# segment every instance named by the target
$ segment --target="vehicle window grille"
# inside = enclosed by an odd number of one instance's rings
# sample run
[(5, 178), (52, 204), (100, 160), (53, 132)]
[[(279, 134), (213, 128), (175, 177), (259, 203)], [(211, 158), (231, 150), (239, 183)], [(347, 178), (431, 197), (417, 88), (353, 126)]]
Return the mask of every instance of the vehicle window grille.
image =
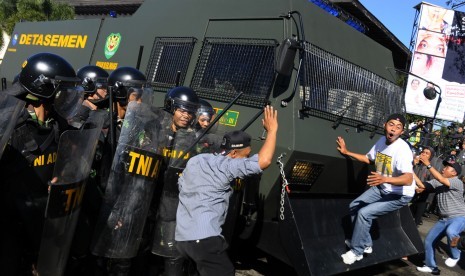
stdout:
[(303, 102), (305, 112), (331, 120), (336, 120), (340, 118), (349, 125), (370, 125), (376, 127), (381, 126), (387, 116), (392, 113), (405, 113), (403, 94), (403, 89), (395, 84), (359, 66), (345, 60), (310, 43), (306, 42), (304, 58), (300, 81), (300, 96)]
[(263, 107), (266, 103), (272, 87), (275, 73), (274, 68), (275, 51), (277, 44), (277, 40), (267, 39), (216, 38), (205, 38), (199, 59), (197, 63), (191, 85), (198, 95), (203, 98), (225, 102), (229, 102), (240, 92), (244, 92), (237, 104), (254, 107)]
[(147, 79), (151, 82), (153, 86), (170, 88), (175, 86), (177, 73), (180, 70), (180, 84), (184, 82), (194, 46), (197, 40), (196, 38), (190, 37), (156, 37), (153, 46), (147, 68), (146, 73)]
[(323, 171), (324, 165), (320, 164), (316, 164), (309, 161), (303, 160), (296, 160), (292, 168), (291, 173), (289, 179), (290, 184), (311, 185), (316, 182), (318, 178)]

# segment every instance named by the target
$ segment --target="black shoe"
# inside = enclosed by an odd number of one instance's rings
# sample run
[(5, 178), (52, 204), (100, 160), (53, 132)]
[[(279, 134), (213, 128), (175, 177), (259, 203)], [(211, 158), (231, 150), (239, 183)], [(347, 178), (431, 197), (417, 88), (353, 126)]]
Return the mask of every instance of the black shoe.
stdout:
[(426, 218), (430, 218), (430, 215), (428, 213), (424, 213), (422, 216)]

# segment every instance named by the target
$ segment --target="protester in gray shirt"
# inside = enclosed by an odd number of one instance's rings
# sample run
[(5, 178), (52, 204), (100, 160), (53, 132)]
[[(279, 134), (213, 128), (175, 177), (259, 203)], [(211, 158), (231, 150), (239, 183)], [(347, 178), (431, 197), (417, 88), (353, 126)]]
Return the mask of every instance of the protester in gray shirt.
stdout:
[(421, 161), (427, 167), (434, 179), (427, 182), (423, 182), (414, 174), (416, 183), (420, 190), (425, 189), (434, 189), (437, 194), (438, 205), (440, 213), (440, 219), (429, 231), (425, 239), (425, 266), (421, 267), (417, 267), (417, 271), (439, 274), (439, 270), (436, 264), (434, 248), (435, 243), (447, 235), (447, 239), (450, 250), (451, 257), (446, 260), (445, 264), (450, 267), (454, 267), (460, 259), (460, 250), (455, 247), (460, 238), (460, 234), (465, 228), (465, 206), (463, 194), (464, 190), (462, 181), (458, 178), (461, 173), (461, 166), (457, 163), (443, 161), (444, 167), (441, 173), (431, 166), (430, 161), (426, 158), (420, 156)]
[(267, 105), (264, 112), (263, 126), (267, 132), (267, 137), (259, 153), (249, 158), (251, 137), (243, 131), (234, 131), (225, 134), (221, 146), (224, 151), (220, 154), (214, 154), (208, 153), (195, 156), (189, 160), (178, 182), (179, 186), (179, 203), (177, 211), (177, 222), (175, 235), (176, 245), (180, 253), (185, 257), (194, 261), (201, 276), (234, 275), (234, 268), (226, 253), (228, 246), (221, 233), (221, 227), (224, 223), (232, 190), (230, 183), (236, 178), (259, 173), (271, 164), (276, 144), (276, 135), (278, 127), (277, 112)]

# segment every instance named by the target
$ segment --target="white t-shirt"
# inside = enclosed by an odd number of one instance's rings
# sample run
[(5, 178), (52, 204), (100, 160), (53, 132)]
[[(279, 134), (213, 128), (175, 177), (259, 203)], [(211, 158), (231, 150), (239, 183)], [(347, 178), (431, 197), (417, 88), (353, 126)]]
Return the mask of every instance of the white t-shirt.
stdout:
[[(399, 138), (393, 143), (389, 145), (386, 145), (386, 137), (382, 136), (376, 143), (367, 154), (368, 159), (375, 162), (376, 171), (384, 176), (391, 177), (396, 177), (401, 175), (404, 173), (413, 173), (413, 156), (409, 146), (405, 141)], [(414, 197), (415, 191), (415, 183), (413, 179), (412, 185), (408, 186), (400, 186), (392, 185), (387, 183), (381, 184), (381, 188), (385, 191)]]

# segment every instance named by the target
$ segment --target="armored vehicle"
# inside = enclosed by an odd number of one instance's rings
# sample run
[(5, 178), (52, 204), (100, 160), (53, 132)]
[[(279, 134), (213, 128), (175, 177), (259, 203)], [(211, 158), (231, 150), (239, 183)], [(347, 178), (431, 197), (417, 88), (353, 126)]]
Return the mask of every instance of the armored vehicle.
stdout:
[[(253, 244), (266, 253), (292, 266), (299, 275), (328, 275), (356, 269), (418, 253), (423, 250), (421, 240), (408, 209), (404, 208), (377, 220), (372, 227), (374, 253), (349, 267), (342, 262), (340, 255), (347, 251), (344, 242), (351, 230), (347, 204), (365, 189), (367, 175), (371, 168), (343, 157), (336, 149), (336, 137), (344, 137), (351, 151), (365, 153), (383, 133), (382, 126), (389, 113), (404, 112), (403, 89), (395, 85), (395, 76), (385, 67), (402, 67), (402, 58), (392, 47), (388, 48), (367, 35), (368, 28), (345, 10), (322, 0), (237, 0), (233, 1), (219, 0), (146, 0), (132, 17), (49, 22), (22, 22), (17, 24), (1, 68), (1, 77), (11, 82), (27, 56), (39, 52), (51, 52), (63, 56), (77, 69), (89, 64), (99, 66), (110, 72), (121, 66), (133, 66), (145, 73), (156, 94), (156, 105), (161, 107), (167, 90), (179, 84), (193, 88), (198, 96), (210, 102), (219, 112), (241, 92), (244, 92), (218, 122), (223, 130), (244, 129), (253, 136), (253, 148), (258, 150), (263, 142), (264, 131), (259, 118), (264, 106), (269, 103), (279, 110), (279, 128), (276, 155), (277, 162), (256, 179), (247, 179), (238, 208), (238, 216), (234, 236), (247, 240), (247, 244)], [(387, 40), (386, 45), (395, 43)]]

